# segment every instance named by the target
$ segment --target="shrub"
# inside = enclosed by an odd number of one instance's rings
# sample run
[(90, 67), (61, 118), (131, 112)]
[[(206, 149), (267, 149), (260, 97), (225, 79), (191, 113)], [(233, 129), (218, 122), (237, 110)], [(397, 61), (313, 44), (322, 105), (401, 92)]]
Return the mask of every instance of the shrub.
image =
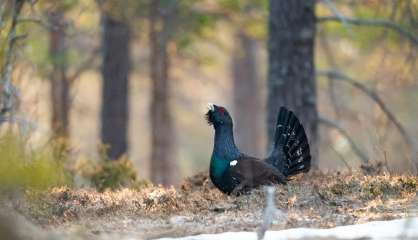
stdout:
[(48, 148), (43, 149), (39, 148), (31, 148), (27, 142), (11, 131), (7, 131), (0, 136), (0, 189), (3, 191), (32, 188), (39, 189), (43, 189), (54, 186), (64, 185), (68, 183), (68, 179), (61, 162), (54, 159), (53, 150)]
[(96, 166), (95, 171), (91, 175), (91, 180), (94, 185), (99, 191), (103, 191), (107, 189), (115, 189), (123, 187), (141, 187), (147, 183), (138, 181), (137, 174), (131, 161), (124, 157), (120, 159), (115, 161), (104, 161)]
[(109, 159), (107, 155), (104, 146), (99, 149), (100, 158), (98, 163), (93, 161), (89, 160), (80, 161), (77, 165), (75, 172), (79, 173), (97, 189), (97, 190), (101, 192), (109, 189), (113, 190), (124, 187), (136, 188), (138, 189), (150, 185), (147, 181), (143, 180), (138, 180), (138, 176), (135, 168), (133, 164), (127, 157), (123, 156), (120, 159), (114, 160)]

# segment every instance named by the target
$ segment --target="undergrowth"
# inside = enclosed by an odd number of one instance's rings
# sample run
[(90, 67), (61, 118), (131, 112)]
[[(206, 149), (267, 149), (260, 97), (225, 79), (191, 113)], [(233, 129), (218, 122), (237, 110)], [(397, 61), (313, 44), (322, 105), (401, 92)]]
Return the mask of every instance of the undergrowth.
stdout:
[(23, 139), (11, 131), (6, 131), (0, 135), (0, 188), (2, 192), (6, 192), (18, 189), (26, 189), (31, 188), (40, 189), (44, 189), (55, 186), (67, 185), (68, 181), (68, 176), (63, 166), (62, 162), (56, 160), (52, 149), (48, 148), (33, 148)]
[(11, 130), (0, 133), (0, 193), (8, 193), (30, 189), (37, 190), (44, 190), (51, 187), (66, 186), (73, 186), (74, 182), (75, 176), (82, 176), (84, 181), (101, 192), (107, 189), (113, 190), (126, 187), (139, 189), (148, 186), (148, 182), (139, 179), (135, 168), (131, 161), (123, 156), (117, 160), (110, 160), (105, 153), (104, 148), (99, 148), (99, 152), (100, 158), (95, 161), (91, 159), (78, 160), (75, 165), (71, 163), (69, 155), (71, 151), (67, 140), (60, 138), (53, 138), (44, 146), (35, 147), (28, 143), (29, 141)]
[[(27, 194), (28, 199), (26, 213), (45, 224), (57, 224), (78, 219), (123, 216), (141, 216), (157, 218), (161, 217), (166, 218), (173, 215), (199, 216), (205, 218), (217, 218), (218, 214), (237, 216), (243, 215), (249, 221), (257, 221), (264, 206), (264, 192), (260, 189), (253, 190), (250, 194), (237, 197), (224, 195), (212, 185), (206, 174), (200, 174), (186, 180), (180, 188), (166, 188), (149, 185), (138, 189), (124, 188), (115, 191), (107, 190), (101, 193), (93, 189), (55, 188), (41, 194)], [(287, 224), (291, 227), (305, 226), (329, 227), (338, 225), (355, 223), (375, 219), (391, 219), (406, 216), (409, 206), (415, 200), (417, 189), (417, 177), (383, 175), (379, 176), (311, 176), (296, 180), (284, 185), (276, 185), (276, 203), (279, 209), (286, 211), (288, 216)]]
[(358, 194), (359, 199), (367, 200), (379, 198), (387, 199), (388, 198), (398, 196), (402, 196), (403, 194), (407, 194), (411, 192), (415, 192), (417, 188), (417, 179), (413, 177), (401, 176), (394, 178), (388, 175), (378, 175), (376, 176), (364, 176), (360, 178), (352, 176), (347, 179), (337, 179), (330, 187), (331, 192), (337, 195)]
[(92, 186), (100, 192), (107, 190), (114, 190), (122, 188), (127, 188), (139, 189), (150, 185), (150, 183), (144, 180), (140, 180), (136, 170), (132, 162), (124, 155), (119, 158), (114, 160), (109, 158), (105, 146), (99, 146), (99, 161), (94, 161), (86, 159), (79, 160), (76, 165), (72, 170), (73, 174), (80, 174), (85, 179), (90, 182)]
[(109, 189), (112, 190), (129, 187), (130, 188), (137, 189), (148, 186), (150, 183), (144, 180), (139, 180), (136, 170), (133, 164), (129, 159), (123, 157), (117, 160), (102, 160), (97, 163), (90, 161), (83, 161), (78, 163), (76, 170), (79, 173), (86, 179), (91, 182), (92, 186), (100, 192), (102, 192)]

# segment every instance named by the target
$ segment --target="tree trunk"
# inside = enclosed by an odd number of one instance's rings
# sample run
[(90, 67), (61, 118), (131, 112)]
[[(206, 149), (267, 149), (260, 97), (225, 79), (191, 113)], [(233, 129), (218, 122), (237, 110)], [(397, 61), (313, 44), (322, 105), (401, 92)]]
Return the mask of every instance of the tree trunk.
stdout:
[[(19, 107), (19, 99), (18, 94), (16, 89), (12, 83), (13, 63), (17, 39), (15, 38), (17, 35), (17, 30), (18, 20), (22, 10), (25, 0), (16, 0), (9, 3), (12, 5), (11, 22), (10, 27), (8, 31), (5, 36), (6, 43), (2, 47), (2, 58), (0, 62), (0, 125), (5, 122), (9, 121), (13, 122), (13, 116)], [(1, 14), (5, 14), (4, 12)], [(0, 17), (4, 17), (3, 15)]]
[(65, 138), (69, 138), (69, 120), (70, 98), (70, 88), (67, 76), (67, 54), (65, 30), (65, 21), (63, 12), (57, 10), (49, 14), (49, 21), (52, 27), (49, 32), (49, 55), (52, 65), (52, 71), (50, 74), (50, 81), (51, 85), (50, 92), (52, 113), (51, 126), (54, 137)]
[(155, 184), (170, 185), (176, 183), (177, 167), (176, 157), (173, 152), (173, 145), (174, 137), (173, 124), (169, 102), (170, 89), (169, 80), (169, 70), (170, 66), (169, 57), (167, 50), (168, 39), (167, 32), (167, 23), (168, 19), (167, 14), (163, 15), (162, 5), (160, 1), (152, 1), (150, 12), (150, 42), (151, 46), (150, 67), (150, 75), (152, 83), (152, 95), (150, 108), (151, 126), (151, 179)]
[(257, 63), (257, 41), (243, 32), (239, 32), (236, 37), (236, 46), (234, 50), (231, 67), (232, 67), (233, 83), (233, 98), (235, 120), (235, 133), (238, 146), (244, 152), (255, 155), (259, 155), (262, 147), (260, 142), (261, 136), (261, 117), (262, 113), (260, 97), (260, 89), (258, 84)]
[(269, 15), (269, 35), (268, 44), (269, 60), (268, 80), (267, 119), (267, 133), (269, 137), (269, 142), (271, 146), (279, 107), (285, 106), (294, 111), (300, 120), (306, 130), (311, 147), (314, 168), (318, 168), (318, 145), (319, 141), (318, 132), (318, 116), (316, 100), (316, 90), (314, 68), (314, 48), (315, 30), (314, 0), (270, 0)]
[(128, 80), (130, 68), (130, 29), (128, 23), (120, 19), (114, 18), (111, 14), (103, 13), (102, 20), (103, 27), (102, 44), (103, 57), (102, 68), (102, 75), (103, 79), (102, 92), (101, 129), (101, 138), (103, 143), (108, 147), (107, 154), (110, 159), (115, 160), (127, 152), (127, 131), (129, 115), (128, 88)]

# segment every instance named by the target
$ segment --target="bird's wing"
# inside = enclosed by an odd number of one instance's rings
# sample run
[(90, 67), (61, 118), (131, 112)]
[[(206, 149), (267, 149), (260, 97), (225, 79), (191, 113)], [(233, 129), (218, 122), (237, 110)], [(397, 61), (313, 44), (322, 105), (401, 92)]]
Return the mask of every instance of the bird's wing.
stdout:
[(239, 159), (231, 161), (229, 169), (231, 176), (236, 178), (240, 180), (240, 182), (245, 182), (247, 186), (254, 187), (261, 185), (263, 185), (280, 182), (284, 183), (286, 180), (285, 176), (281, 173), (273, 166), (267, 163), (256, 158), (244, 156)]

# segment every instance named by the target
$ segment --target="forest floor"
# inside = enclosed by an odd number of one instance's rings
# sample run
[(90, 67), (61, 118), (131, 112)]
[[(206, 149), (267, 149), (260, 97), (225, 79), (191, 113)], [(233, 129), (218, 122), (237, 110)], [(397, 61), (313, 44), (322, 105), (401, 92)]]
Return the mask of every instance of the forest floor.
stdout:
[[(249, 194), (236, 197), (224, 195), (212, 186), (206, 174), (200, 174), (186, 180), (178, 189), (157, 187), (147, 187), (139, 190), (125, 189), (100, 193), (92, 189), (55, 188), (45, 192), (27, 192), (20, 200), (8, 202), (9, 207), (18, 211), (10, 220), (3, 221), (10, 225), (28, 225), (15, 230), (26, 239), (39, 239), (40, 235), (53, 239), (116, 239), (150, 239), (164, 237), (177, 237), (206, 233), (216, 233), (228, 231), (256, 231), (262, 222), (265, 203), (265, 194), (262, 189), (254, 190)], [(336, 226), (368, 222), (374, 220), (387, 220), (418, 215), (418, 177), (378, 175), (379, 176), (357, 176), (353, 175), (315, 176), (309, 175), (294, 180), (285, 185), (276, 186), (275, 200), (277, 208), (280, 209), (270, 229), (275, 230), (302, 227), (330, 228)], [(6, 219), (0, 216), (0, 234), (2, 230), (1, 218)], [(21, 229), (33, 229), (25, 233)]]

